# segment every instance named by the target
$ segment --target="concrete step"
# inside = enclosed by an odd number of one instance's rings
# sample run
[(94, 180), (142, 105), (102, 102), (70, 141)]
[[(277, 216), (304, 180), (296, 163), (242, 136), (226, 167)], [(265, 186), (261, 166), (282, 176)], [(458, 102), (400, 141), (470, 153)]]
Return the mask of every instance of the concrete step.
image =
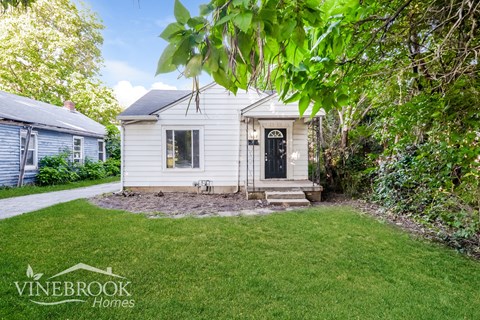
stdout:
[(273, 205), (294, 206), (310, 206), (311, 204), (309, 200), (305, 199), (267, 199), (267, 203)]
[(305, 193), (302, 191), (287, 191), (283, 192), (277, 191), (272, 191), (270, 192), (265, 192), (265, 197), (267, 200), (270, 199), (305, 199)]

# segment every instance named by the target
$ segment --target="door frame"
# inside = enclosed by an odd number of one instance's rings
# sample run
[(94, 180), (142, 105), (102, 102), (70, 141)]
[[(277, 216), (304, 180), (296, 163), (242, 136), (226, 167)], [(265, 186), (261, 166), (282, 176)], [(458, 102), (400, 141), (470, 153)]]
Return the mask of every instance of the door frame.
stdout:
[[(258, 120), (260, 127), (260, 159), (261, 163), (260, 168), (260, 180), (265, 180), (269, 181), (276, 180), (292, 180), (294, 175), (293, 174), (293, 166), (290, 160), (291, 151), (294, 150), (293, 143), (293, 125), (295, 120)], [(278, 179), (273, 178), (265, 179), (265, 129), (286, 129), (287, 139), (287, 157), (286, 161), (287, 165), (286, 170), (286, 178), (282, 178)]]

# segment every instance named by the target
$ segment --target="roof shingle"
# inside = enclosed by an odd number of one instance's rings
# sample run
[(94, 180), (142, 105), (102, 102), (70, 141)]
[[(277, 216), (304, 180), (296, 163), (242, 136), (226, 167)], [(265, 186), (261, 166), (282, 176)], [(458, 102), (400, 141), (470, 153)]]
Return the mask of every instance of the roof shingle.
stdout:
[(91, 119), (79, 112), (72, 112), (64, 108), (2, 91), (0, 91), (0, 119), (4, 119), (34, 124), (42, 125), (50, 127), (65, 129), (78, 132), (83, 132), (87, 134), (92, 134), (96, 136), (103, 136), (106, 132), (104, 126)]
[(135, 102), (118, 116), (135, 116), (150, 115), (170, 105), (175, 102), (180, 100), (190, 95), (193, 92), (189, 90), (151, 90)]

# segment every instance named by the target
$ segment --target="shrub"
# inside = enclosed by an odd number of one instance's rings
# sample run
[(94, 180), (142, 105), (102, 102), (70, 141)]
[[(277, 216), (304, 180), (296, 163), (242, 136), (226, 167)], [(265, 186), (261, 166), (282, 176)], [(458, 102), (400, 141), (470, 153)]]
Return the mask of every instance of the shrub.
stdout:
[(83, 165), (80, 165), (76, 166), (76, 170), (81, 180), (93, 180), (105, 178), (107, 175), (106, 171), (102, 162), (95, 162), (87, 158), (86, 158)]
[(106, 172), (107, 176), (116, 176), (120, 175), (120, 170), (121, 162), (119, 159), (109, 158), (103, 163), (104, 168)]
[(49, 185), (62, 184), (78, 180), (79, 178), (78, 174), (75, 172), (71, 163), (69, 160), (70, 153), (69, 151), (65, 151), (53, 156), (47, 156), (41, 159), (39, 163), (40, 165), (39, 172), (36, 177), (37, 184), (42, 185)]

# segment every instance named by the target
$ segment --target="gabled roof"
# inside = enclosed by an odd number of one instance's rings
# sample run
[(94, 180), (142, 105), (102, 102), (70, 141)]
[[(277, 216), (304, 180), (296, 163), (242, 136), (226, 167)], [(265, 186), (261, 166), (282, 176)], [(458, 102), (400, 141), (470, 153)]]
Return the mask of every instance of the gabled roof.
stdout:
[(178, 101), (183, 99), (192, 94), (192, 90), (151, 90), (135, 102), (128, 108), (119, 115), (119, 119), (125, 116), (141, 116), (150, 115), (165, 108)]
[(27, 123), (39, 126), (43, 126), (51, 128), (52, 130), (71, 131), (72, 133), (92, 135), (97, 136), (103, 136), (106, 132), (104, 126), (91, 119), (77, 111), (73, 112), (67, 109), (31, 99), (2, 91), (0, 91), (0, 120), (4, 119), (19, 122)]

